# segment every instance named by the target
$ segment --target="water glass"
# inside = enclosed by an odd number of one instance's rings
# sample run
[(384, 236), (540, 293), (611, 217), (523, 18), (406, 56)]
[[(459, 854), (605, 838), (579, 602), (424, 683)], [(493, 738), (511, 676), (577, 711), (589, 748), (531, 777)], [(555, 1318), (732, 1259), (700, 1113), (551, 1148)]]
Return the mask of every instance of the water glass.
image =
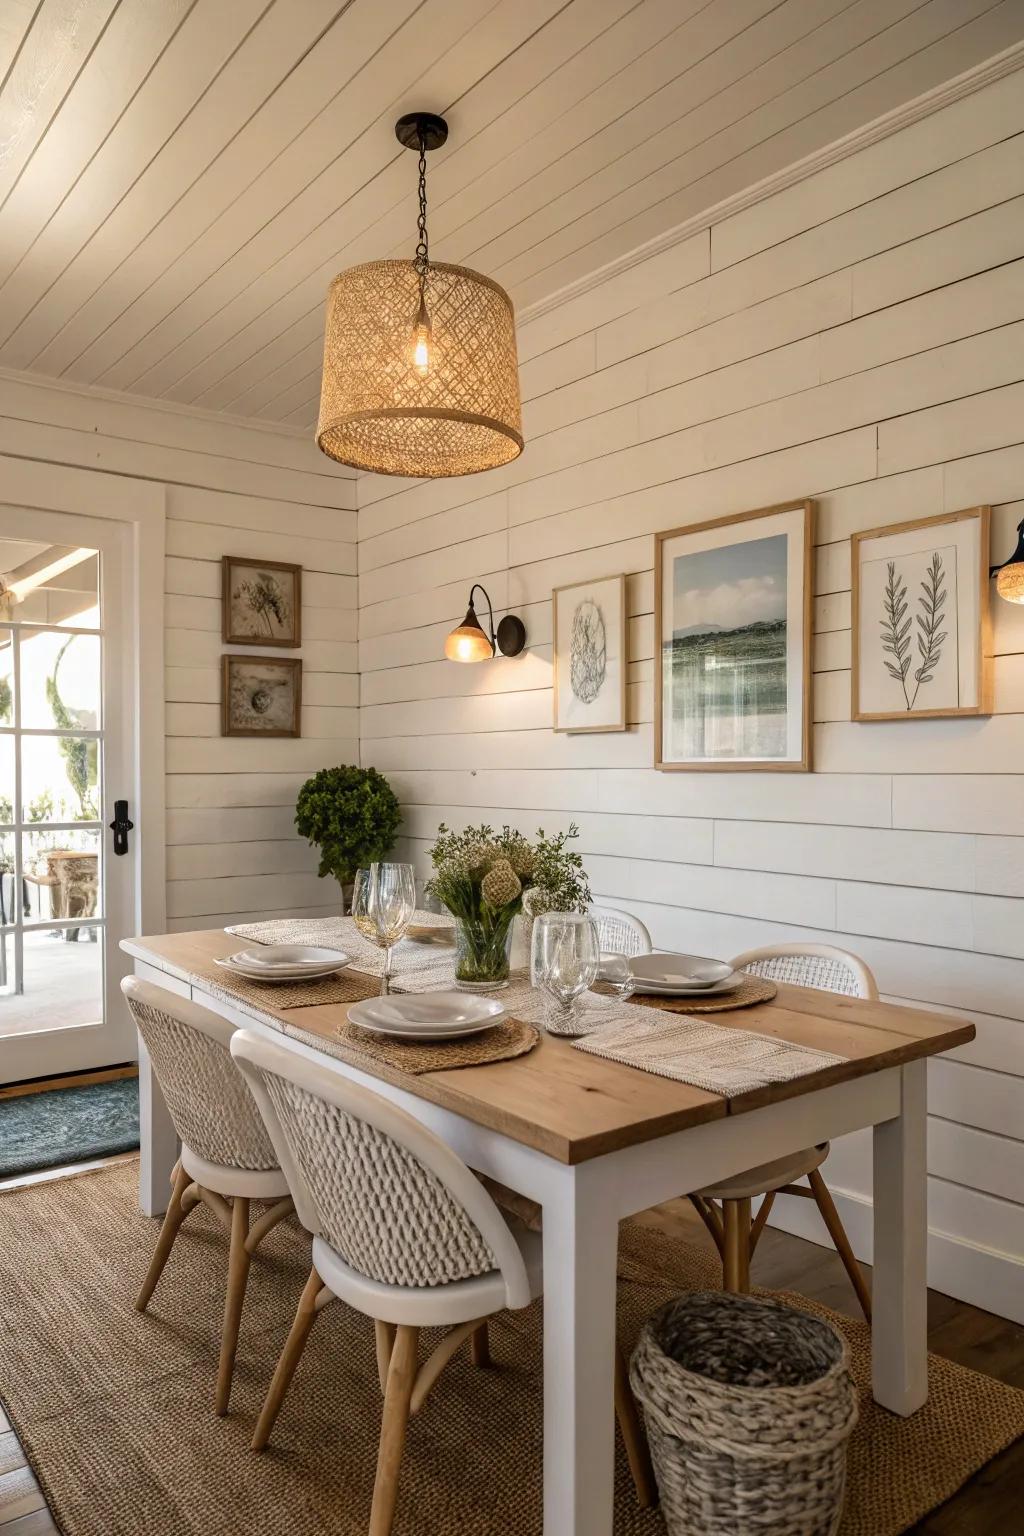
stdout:
[(635, 979), (628, 957), (622, 954), (611, 953), (601, 956), (600, 971), (601, 979), (609, 986), (620, 1001), (627, 1002), (635, 989)]
[(531, 975), (534, 985), (542, 988), (554, 1005), (548, 1026), (556, 1033), (575, 1033), (578, 1026), (580, 998), (592, 985), (597, 976), (600, 958), (598, 935), (595, 923), (584, 915), (573, 913), (544, 913), (535, 920), (531, 958)]
[(353, 893), (352, 915), (359, 932), (371, 942), (385, 951), (380, 994), (389, 994), (392, 971), (393, 947), (405, 933), (416, 909), (415, 873), (412, 864), (390, 863), (377, 863), (357, 872)]

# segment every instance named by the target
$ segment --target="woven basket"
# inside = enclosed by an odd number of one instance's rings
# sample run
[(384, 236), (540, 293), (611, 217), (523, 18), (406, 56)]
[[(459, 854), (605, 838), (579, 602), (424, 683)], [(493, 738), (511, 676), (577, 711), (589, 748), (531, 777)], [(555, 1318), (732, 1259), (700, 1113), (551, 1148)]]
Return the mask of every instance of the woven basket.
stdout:
[(774, 1302), (726, 1293), (694, 1293), (667, 1303), (646, 1323), (632, 1360), (630, 1380), (644, 1411), (669, 1536), (833, 1536), (841, 1518), (846, 1473), (846, 1444), (858, 1416), (845, 1341), (827, 1323)]

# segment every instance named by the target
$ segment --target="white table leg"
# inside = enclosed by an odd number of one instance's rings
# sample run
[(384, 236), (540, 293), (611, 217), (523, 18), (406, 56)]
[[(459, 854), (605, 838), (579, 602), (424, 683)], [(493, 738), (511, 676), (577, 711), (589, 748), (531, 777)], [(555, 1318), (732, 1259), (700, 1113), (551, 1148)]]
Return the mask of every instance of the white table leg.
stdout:
[(140, 1036), (139, 1045), (140, 1169), (139, 1200), (143, 1212), (150, 1217), (164, 1214), (170, 1196), (170, 1175), (179, 1153), (178, 1139), (146, 1048)]
[(872, 1357), (873, 1394), (876, 1401), (903, 1417), (915, 1412), (927, 1400), (927, 1189), (926, 1166), (926, 1062), (920, 1059), (901, 1068), (901, 1113), (897, 1118), (877, 1124), (874, 1129), (874, 1243)]
[(594, 1164), (584, 1164), (576, 1168), (559, 1168), (544, 1202), (544, 1536), (611, 1536), (613, 1512), (615, 1298), (618, 1224)]

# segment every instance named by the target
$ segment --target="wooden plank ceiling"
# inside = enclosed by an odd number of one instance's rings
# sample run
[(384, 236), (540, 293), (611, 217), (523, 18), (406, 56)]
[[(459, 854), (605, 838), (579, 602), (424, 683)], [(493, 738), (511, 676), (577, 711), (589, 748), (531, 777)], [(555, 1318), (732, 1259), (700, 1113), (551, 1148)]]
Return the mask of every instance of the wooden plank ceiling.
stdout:
[(530, 305), (667, 229), (1017, 41), (1024, 31), (1021, 0), (433, 0), (1, 0), (0, 28), (0, 366), (306, 427), (315, 419), (324, 293), (337, 269), (375, 256), (412, 254), (416, 161), (393, 140), (394, 119), (420, 106), (449, 116), (451, 139), (430, 161), (431, 254), (479, 268), (508, 286), (519, 306)]

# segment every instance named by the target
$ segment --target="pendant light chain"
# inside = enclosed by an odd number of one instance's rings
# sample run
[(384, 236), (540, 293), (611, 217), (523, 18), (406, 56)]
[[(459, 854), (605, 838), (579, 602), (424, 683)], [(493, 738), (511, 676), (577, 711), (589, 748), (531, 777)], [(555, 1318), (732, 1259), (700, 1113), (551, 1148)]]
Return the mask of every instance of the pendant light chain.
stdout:
[(429, 263), (429, 250), (427, 224), (426, 161), (426, 144), (421, 134), (419, 142), (419, 211), (417, 224), (418, 234), (414, 266), (419, 278), (421, 298), (423, 294)]

